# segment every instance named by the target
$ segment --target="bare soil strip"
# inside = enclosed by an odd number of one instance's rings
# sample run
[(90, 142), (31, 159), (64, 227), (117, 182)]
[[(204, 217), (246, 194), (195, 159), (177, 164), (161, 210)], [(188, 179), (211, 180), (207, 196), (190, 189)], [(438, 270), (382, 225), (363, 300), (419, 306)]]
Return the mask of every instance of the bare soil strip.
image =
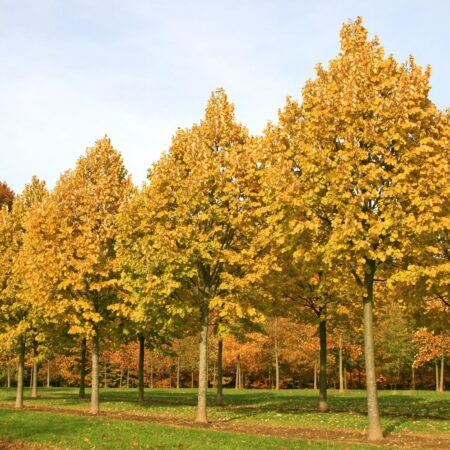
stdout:
[[(444, 435), (427, 435), (412, 433), (389, 433), (381, 443), (368, 443), (365, 433), (356, 431), (334, 430), (293, 427), (272, 426), (263, 424), (250, 424), (236, 423), (232, 421), (217, 421), (206, 424), (201, 424), (182, 418), (140, 415), (123, 412), (101, 412), (95, 416), (86, 411), (47, 406), (25, 406), (23, 410), (28, 411), (48, 412), (88, 417), (98, 419), (107, 419), (154, 423), (171, 426), (214, 431), (219, 431), (295, 439), (328, 442), (344, 446), (350, 444), (362, 444), (376, 448), (411, 448), (434, 449), (450, 449), (450, 436)], [(0, 408), (9, 409), (16, 409), (10, 404), (0, 403)], [(2, 447), (1, 448), (13, 449), (18, 448), (40, 448), (38, 447)]]

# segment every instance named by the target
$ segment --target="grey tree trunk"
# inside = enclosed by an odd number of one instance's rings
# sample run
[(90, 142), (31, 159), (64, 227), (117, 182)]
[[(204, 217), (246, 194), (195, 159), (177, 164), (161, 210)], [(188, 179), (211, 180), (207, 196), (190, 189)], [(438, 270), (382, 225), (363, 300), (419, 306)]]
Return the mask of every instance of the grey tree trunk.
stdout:
[(21, 336), (19, 346), (19, 361), (17, 375), (17, 386), (16, 397), (15, 408), (22, 409), (23, 407), (23, 402), (24, 380), (24, 373), (25, 351), (25, 338)]
[(444, 392), (445, 388), (444, 383), (445, 377), (444, 377), (445, 359), (444, 353), (443, 352), (441, 359), (441, 363), (440, 380), (440, 386), (439, 390), (440, 392)]
[(235, 385), (235, 389), (238, 390), (240, 386), (240, 374), (241, 370), (240, 365), (240, 356), (238, 353), (237, 357), (236, 368), (236, 376)]
[(99, 410), (99, 339), (97, 331), (95, 335), (92, 338), (92, 369), (91, 376), (92, 380), (91, 395), (91, 399), (90, 412), (93, 414), (98, 414)]
[(138, 375), (138, 403), (144, 403), (144, 369), (145, 347), (145, 339), (143, 336), (139, 336), (139, 352)]
[(37, 398), (37, 394), (38, 378), (38, 365), (36, 361), (33, 361), (33, 369), (32, 386), (31, 397), (33, 398)]
[(10, 388), (11, 386), (11, 369), (10, 362), (8, 359), (7, 372), (7, 388)]
[(436, 378), (435, 388), (436, 392), (439, 392), (440, 388), (439, 377), (439, 367), (438, 362), (435, 358), (435, 380)]
[(278, 344), (278, 327), (277, 318), (275, 318), (274, 329), (274, 342), (275, 362), (275, 390), (279, 390), (280, 386), (279, 373), (279, 365)]
[(176, 379), (176, 388), (179, 389), (180, 389), (180, 356), (178, 356), (177, 359)]
[(373, 441), (383, 440), (383, 435), (380, 420), (377, 391), (375, 366), (374, 345), (373, 322), (373, 298), (374, 279), (376, 268), (376, 263), (372, 260), (367, 260), (365, 270), (364, 283), (366, 290), (366, 295), (363, 300), (364, 349), (365, 358), (366, 380), (366, 386), (368, 406), (368, 440)]
[(46, 384), (47, 388), (50, 388), (50, 362), (48, 359), (47, 364), (47, 382)]
[(411, 368), (412, 372), (411, 374), (412, 378), (412, 390), (415, 390), (416, 386), (415, 388), (415, 369), (413, 365), (412, 366)]
[(83, 339), (81, 345), (81, 350), (80, 371), (80, 377), (79, 396), (80, 400), (85, 398), (85, 388), (86, 366), (86, 356), (87, 350), (86, 339)]
[(342, 341), (342, 334), (340, 334), (339, 339), (339, 393), (343, 393), (345, 389), (344, 386), (344, 381), (343, 364), (343, 360)]
[(119, 388), (122, 388), (123, 380), (123, 367), (120, 368), (119, 383)]
[(206, 302), (202, 305), (201, 312), (201, 328), (199, 346), (199, 375), (198, 398), (198, 402), (196, 422), (207, 423), (207, 376), (208, 378), (207, 369), (208, 334), (208, 306)]
[(129, 389), (130, 387), (130, 378), (129, 367), (127, 367), (126, 383), (126, 388)]
[(217, 388), (216, 399), (215, 401), (217, 406), (223, 406), (223, 350), (223, 340), (219, 337), (218, 343), (217, 366)]
[(153, 356), (151, 353), (150, 368), (150, 388), (153, 389)]
[(327, 341), (326, 320), (322, 319), (319, 324), (320, 351), (320, 362), (319, 385), (319, 411), (324, 412), (329, 411), (327, 397)]
[(345, 364), (344, 363), (344, 368), (343, 372), (344, 376), (344, 391), (346, 391), (348, 387), (347, 385), (348, 381), (347, 382), (348, 376), (347, 369)]
[(30, 369), (30, 376), (29, 385), (30, 389), (32, 389), (33, 383), (33, 375), (34, 377), (33, 368), (33, 364)]

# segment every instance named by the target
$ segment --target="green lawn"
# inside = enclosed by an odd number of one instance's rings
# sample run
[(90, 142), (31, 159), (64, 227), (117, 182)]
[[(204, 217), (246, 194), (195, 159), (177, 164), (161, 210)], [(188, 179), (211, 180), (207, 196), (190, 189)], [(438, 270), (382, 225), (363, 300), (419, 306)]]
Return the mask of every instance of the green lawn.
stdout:
[[(59, 448), (82, 449), (122, 449), (143, 448), (212, 449), (302, 449), (306, 448), (319, 449), (338, 449), (343, 447), (327, 442), (320, 443), (272, 437), (256, 436), (243, 434), (172, 427), (149, 423), (142, 423), (65, 415), (58, 415), (40, 412), (5, 410), (0, 410), (0, 434), (2, 438), (55, 446)], [(347, 448), (363, 448), (355, 446), (346, 446)]]
[[(148, 444), (152, 448), (174, 448), (181, 444), (188, 448), (351, 448), (347, 446), (333, 447), (327, 442), (311, 445), (303, 441), (176, 427), (131, 421), (129, 416), (120, 421), (107, 418), (94, 419), (87, 417), (52, 414), (41, 412), (2, 410), (0, 417), (0, 435), (8, 438), (50, 443), (57, 446), (73, 448), (132, 448), (134, 443), (137, 448), (144, 448)], [(273, 428), (322, 429), (325, 437), (327, 430), (364, 431), (367, 425), (365, 391), (349, 391), (344, 394), (329, 390), (330, 413), (319, 413), (315, 411), (318, 393), (311, 390), (284, 390), (280, 391), (260, 390), (225, 390), (226, 405), (222, 408), (213, 406), (215, 392), (209, 391), (209, 419), (214, 423), (236, 426), (240, 431), (265, 426)], [(450, 394), (427, 391), (399, 391), (395, 394), (390, 391), (380, 391), (380, 402), (384, 431), (388, 436), (398, 433), (413, 433), (450, 438)], [(110, 412), (177, 420), (189, 422), (195, 418), (196, 402), (196, 390), (186, 389), (146, 389), (146, 400), (143, 405), (137, 404), (137, 389), (101, 389), (101, 410)], [(29, 388), (25, 393), (25, 406), (49, 406), (88, 411), (89, 399), (79, 400), (77, 388), (52, 388), (39, 390), (39, 398), (31, 400)], [(2, 388), (0, 392), (0, 403), (14, 404), (15, 390)]]
[[(225, 390), (225, 408), (214, 407), (214, 390), (209, 391), (209, 419), (213, 421), (230, 421), (242, 423), (261, 423), (273, 426), (284, 426), (350, 430), (363, 430), (367, 427), (365, 391), (348, 391), (344, 395), (330, 389), (329, 393), (330, 413), (324, 414), (315, 411), (318, 393), (311, 390), (282, 390), (277, 392), (268, 390)], [(390, 391), (380, 391), (379, 396), (383, 427), (386, 433), (408, 431), (426, 434), (450, 434), (450, 392), (438, 393), (431, 391), (398, 391), (395, 395)], [(186, 389), (160, 389), (146, 390), (146, 400), (144, 405), (139, 405), (136, 400), (137, 394), (136, 389), (101, 389), (101, 409), (105, 411), (128, 412), (133, 414), (191, 419), (195, 418), (196, 400), (196, 390)], [(89, 406), (89, 399), (78, 400), (76, 388), (52, 388), (39, 390), (39, 398), (31, 400), (29, 389), (25, 393), (25, 403), (29, 405), (48, 405), (87, 410)], [(0, 402), (14, 403), (15, 390), (2, 388), (0, 392)]]

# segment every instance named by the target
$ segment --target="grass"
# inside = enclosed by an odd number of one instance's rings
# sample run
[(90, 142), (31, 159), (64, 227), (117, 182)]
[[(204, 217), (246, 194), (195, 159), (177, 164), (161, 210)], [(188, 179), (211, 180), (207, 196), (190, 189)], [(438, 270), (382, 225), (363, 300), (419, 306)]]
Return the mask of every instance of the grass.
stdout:
[[(291, 440), (185, 428), (178, 428), (148, 423), (141, 423), (104, 419), (93, 419), (77, 416), (67, 416), (28, 411), (18, 412), (6, 410), (2, 412), (0, 424), (1, 434), (14, 439), (47, 439), (47, 443), (72, 448), (132, 448), (129, 442), (136, 442), (139, 449), (145, 444), (162, 448), (173, 448), (182, 442), (186, 448), (343, 448), (318, 443), (316, 447), (302, 441)], [(329, 390), (330, 413), (316, 413), (318, 393), (311, 390), (284, 390), (280, 391), (260, 390), (225, 390), (225, 408), (213, 407), (215, 393), (211, 389), (208, 394), (209, 410), (208, 414), (211, 421), (251, 430), (252, 426), (261, 426), (298, 429), (311, 428), (325, 431), (364, 431), (367, 426), (365, 391), (352, 391), (342, 394)], [(405, 433), (450, 437), (450, 394), (430, 391), (379, 391), (379, 397), (384, 434)], [(137, 389), (101, 389), (101, 410), (110, 412), (188, 421), (195, 419), (196, 401), (196, 389), (146, 389), (146, 402), (142, 405), (137, 402)], [(79, 400), (77, 388), (40, 389), (38, 399), (31, 399), (29, 388), (25, 393), (25, 404), (31, 406), (48, 406), (87, 411), (89, 407), (89, 399)], [(0, 392), (0, 402), (13, 405), (16, 390), (2, 388)], [(54, 429), (48, 426), (48, 416), (59, 425)], [(78, 447), (70, 447), (74, 441)]]
[[(341, 394), (333, 390), (329, 390), (329, 401), (331, 412), (326, 414), (316, 412), (318, 393), (311, 390), (283, 390), (279, 391), (259, 390), (225, 390), (225, 408), (214, 407), (214, 391), (210, 390), (208, 395), (209, 411), (209, 419), (213, 421), (230, 421), (250, 424), (255, 423), (273, 426), (286, 426), (341, 430), (363, 431), (367, 426), (367, 412), (365, 392), (354, 390)], [(427, 434), (450, 434), (450, 394), (430, 391), (399, 391), (395, 394), (390, 391), (379, 391), (379, 398), (383, 427), (386, 433), (406, 431)], [(133, 414), (176, 418), (189, 420), (195, 418), (196, 402), (196, 390), (188, 389), (158, 389), (146, 390), (146, 400), (143, 405), (137, 404), (137, 393), (135, 389), (102, 389), (100, 394), (102, 411), (127, 412)], [(87, 410), (89, 406), (89, 398), (79, 401), (77, 388), (52, 388), (40, 390), (38, 399), (31, 399), (29, 389), (25, 393), (25, 403), (30, 405), (55, 406), (80, 410)], [(13, 403), (15, 398), (15, 390), (2, 388), (0, 392), (0, 402)]]
[[(338, 449), (343, 447), (327, 442), (315, 442), (273, 437), (255, 436), (244, 434), (173, 427), (149, 423), (143, 423), (64, 415), (58, 415), (40, 412), (5, 410), (0, 410), (0, 421), (1, 437), (9, 439), (22, 441), (60, 448), (81, 449), (129, 449), (134, 448), (145, 449), (166, 448), (189, 449), (316, 449)], [(364, 448), (356, 445), (344, 447), (351, 449), (359, 449)]]

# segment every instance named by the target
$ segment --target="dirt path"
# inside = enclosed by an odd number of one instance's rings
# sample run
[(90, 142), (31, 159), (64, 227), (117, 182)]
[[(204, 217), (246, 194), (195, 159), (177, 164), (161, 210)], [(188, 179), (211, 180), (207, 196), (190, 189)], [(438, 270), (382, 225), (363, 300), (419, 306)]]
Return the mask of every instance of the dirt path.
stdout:
[(0, 449), (3, 450), (56, 450), (60, 450), (55, 447), (50, 447), (46, 444), (45, 446), (31, 443), (22, 441), (14, 441), (6, 439), (0, 438)]
[[(86, 411), (47, 406), (26, 406), (23, 410), (56, 413), (67, 415), (85, 416), (99, 420), (108, 419), (155, 423), (177, 427), (183, 427), (216, 431), (220, 431), (296, 439), (320, 441), (328, 441), (336, 444), (340, 443), (344, 446), (350, 444), (364, 444), (369, 447), (380, 448), (415, 448), (438, 449), (450, 449), (450, 436), (432, 435), (425, 435), (413, 433), (389, 433), (381, 444), (377, 444), (368, 442), (364, 433), (355, 431), (318, 429), (308, 428), (274, 426), (259, 424), (248, 424), (225, 421), (217, 421), (206, 424), (199, 424), (189, 420), (181, 418), (141, 415), (123, 412), (102, 412), (95, 416)], [(11, 404), (0, 403), (0, 408), (15, 409)], [(0, 447), (5, 449), (24, 448), (28, 447)]]

